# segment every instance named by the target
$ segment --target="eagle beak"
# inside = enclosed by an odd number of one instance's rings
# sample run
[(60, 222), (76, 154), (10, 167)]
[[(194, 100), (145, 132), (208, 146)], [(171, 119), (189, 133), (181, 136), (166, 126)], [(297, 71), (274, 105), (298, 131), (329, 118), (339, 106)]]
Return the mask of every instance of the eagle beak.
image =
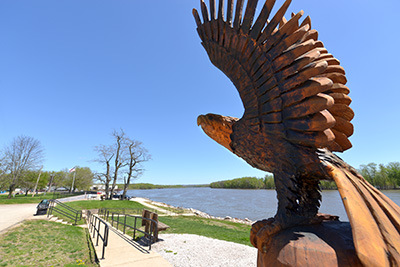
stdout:
[(197, 118), (197, 125), (200, 126), (204, 123), (205, 123), (206, 119), (207, 118), (203, 115), (199, 115)]
[(197, 125), (200, 126), (204, 133), (215, 141), (229, 150), (233, 152), (230, 146), (231, 141), (230, 136), (232, 132), (232, 125), (237, 119), (230, 117), (223, 116), (210, 113), (206, 115), (201, 115), (197, 117)]

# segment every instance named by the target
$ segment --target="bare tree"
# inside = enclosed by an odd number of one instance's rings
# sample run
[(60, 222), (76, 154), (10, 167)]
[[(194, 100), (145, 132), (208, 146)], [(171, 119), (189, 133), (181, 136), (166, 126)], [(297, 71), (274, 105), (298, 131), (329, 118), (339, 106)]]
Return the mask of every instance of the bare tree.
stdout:
[(149, 155), (147, 150), (143, 147), (141, 142), (129, 139), (126, 140), (127, 144), (128, 154), (128, 159), (129, 163), (127, 164), (128, 168), (127, 175), (126, 179), (124, 179), (124, 188), (122, 196), (122, 199), (125, 199), (126, 193), (132, 179), (138, 178), (142, 173), (143, 171), (141, 164), (142, 163), (147, 161), (150, 160), (151, 156)]
[(114, 168), (113, 183), (111, 189), (110, 195), (112, 196), (118, 179), (118, 174), (119, 170), (127, 165), (126, 156), (127, 137), (125, 135), (124, 130), (123, 132), (122, 128), (120, 132), (114, 130), (112, 134), (112, 135), (115, 139), (115, 155)]
[[(124, 191), (123, 195), (124, 197), (131, 180), (138, 177), (142, 171), (141, 167), (141, 163), (150, 159), (147, 150), (142, 147), (142, 143), (131, 139), (127, 137), (122, 129), (119, 131), (113, 131), (112, 135), (115, 143), (109, 146), (101, 145), (95, 148), (99, 155), (99, 158), (95, 161), (100, 163), (106, 165), (106, 173), (97, 174), (97, 179), (100, 180), (105, 184), (106, 198), (110, 198), (113, 194), (118, 180), (119, 180), (121, 172), (125, 172), (127, 176), (124, 176)], [(111, 180), (112, 182), (110, 187)]]
[(109, 189), (110, 183), (112, 179), (111, 174), (111, 161), (114, 156), (113, 146), (110, 146), (100, 145), (95, 147), (95, 151), (98, 153), (98, 157), (95, 161), (101, 164), (105, 164), (106, 165), (106, 169), (104, 173), (97, 173), (97, 178), (104, 183), (105, 187), (105, 191), (106, 199), (110, 198)]
[(8, 198), (11, 198), (12, 193), (20, 181), (23, 173), (28, 170), (34, 170), (38, 168), (44, 157), (44, 151), (40, 143), (40, 141), (34, 138), (21, 135), (13, 139), (13, 140), (3, 151), (2, 160), (3, 158), (3, 166), (5, 167), (5, 171), (9, 174), (9, 193)]

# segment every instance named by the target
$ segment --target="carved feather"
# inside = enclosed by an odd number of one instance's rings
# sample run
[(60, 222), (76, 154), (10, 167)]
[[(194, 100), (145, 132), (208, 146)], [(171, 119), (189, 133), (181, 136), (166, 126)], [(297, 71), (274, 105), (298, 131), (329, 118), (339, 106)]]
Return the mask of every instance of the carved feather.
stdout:
[[(340, 66), (340, 62), (328, 53), (322, 42), (318, 40), (318, 34), (316, 30), (312, 30), (310, 17), (306, 17), (300, 25), (299, 21), (304, 12), (295, 13), (287, 20), (284, 16), (292, 0), (287, 0), (278, 10), (268, 22), (275, 0), (267, 0), (258, 15), (256, 14), (257, 0), (248, 0), (244, 10), (244, 0), (232, 1), (227, 1), (227, 15), (225, 20), (223, 11), (224, 1), (220, 0), (217, 7), (215, 0), (210, 0), (210, 8), (201, 0), (202, 21), (196, 10), (193, 14), (198, 28), (199, 35), (212, 63), (229, 77), (238, 90), (245, 108), (245, 115), (242, 119), (258, 118), (259, 124), (259, 131), (271, 132), (269, 123), (282, 124), (278, 127), (274, 126), (274, 131), (281, 128), (280, 136), (292, 142), (318, 148), (327, 147), (336, 151), (342, 151), (352, 146), (348, 138), (353, 132), (353, 128), (350, 122), (354, 114), (349, 107), (351, 100), (347, 96), (349, 91), (345, 84), (347, 82), (344, 69)], [(316, 118), (321, 119), (321, 111), (324, 111), (324, 118), (329, 118), (328, 122), (323, 125), (316, 126)], [(302, 136), (308, 141), (302, 142), (298, 141)], [(325, 131), (332, 128), (336, 131)]]

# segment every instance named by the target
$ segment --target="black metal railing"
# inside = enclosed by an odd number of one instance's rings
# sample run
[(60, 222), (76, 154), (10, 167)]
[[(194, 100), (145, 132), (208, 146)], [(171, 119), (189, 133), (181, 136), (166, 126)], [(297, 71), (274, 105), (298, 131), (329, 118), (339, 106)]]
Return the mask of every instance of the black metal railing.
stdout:
[(104, 210), (107, 211), (121, 214), (134, 215), (141, 215), (143, 211), (143, 208), (100, 208), (98, 212), (100, 215), (100, 213), (104, 213)]
[[(89, 210), (87, 213), (87, 220), (90, 234), (92, 231), (93, 235), (92, 238), (96, 239), (96, 245), (94, 246), (98, 246), (99, 240), (99, 239), (103, 242), (102, 253), (102, 258), (100, 259), (105, 259), (105, 248), (107, 247), (108, 241), (109, 231), (109, 227), (107, 223), (103, 220), (97, 216), (93, 215)], [(103, 228), (103, 233), (101, 233), (101, 228)], [(97, 236), (96, 238), (96, 234), (97, 232)], [(102, 227), (100, 226), (105, 225)]]
[[(132, 237), (135, 241), (136, 237), (136, 233), (139, 232), (145, 236), (147, 240), (147, 245), (149, 246), (149, 250), (151, 250), (151, 243), (157, 241), (158, 221), (154, 220), (140, 216), (124, 214), (119, 213), (103, 208), (98, 210), (98, 215), (105, 220), (111, 222), (111, 226), (119, 230), (119, 226), (123, 227), (122, 233), (125, 234), (127, 228), (133, 230), (133, 235)], [(142, 226), (142, 220), (148, 221), (150, 225), (149, 229), (144, 230), (138, 228)], [(140, 220), (140, 225), (138, 225), (138, 220)]]
[(55, 213), (57, 213), (72, 220), (76, 226), (77, 222), (77, 221), (82, 219), (82, 211), (79, 211), (55, 199), (51, 199), (49, 205), (47, 213), (47, 217), (54, 214)]
[[(142, 214), (143, 208), (101, 208), (106, 210), (122, 214), (136, 215), (137, 213), (138, 215)], [(155, 209), (146, 207), (147, 208), (145, 209), (158, 214), (173, 215), (179, 213), (184, 213), (184, 209), (177, 209), (177, 211), (172, 211), (165, 207), (160, 207), (163, 209), (165, 209), (165, 213), (164, 211), (160, 212), (160, 211)]]
[(79, 192), (60, 192), (54, 191), (52, 192), (46, 193), (46, 194), (49, 198), (56, 199), (64, 198), (73, 196), (84, 195), (86, 193), (91, 193), (91, 191)]

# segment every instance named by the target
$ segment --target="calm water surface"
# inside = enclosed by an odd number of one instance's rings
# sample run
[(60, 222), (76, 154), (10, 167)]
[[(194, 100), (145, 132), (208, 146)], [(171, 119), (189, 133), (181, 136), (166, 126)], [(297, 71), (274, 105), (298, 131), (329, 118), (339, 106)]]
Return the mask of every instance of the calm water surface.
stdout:
[[(214, 189), (205, 187), (203, 188), (177, 188), (161, 189), (139, 190), (129, 190), (127, 194), (131, 196), (143, 197), (151, 199), (155, 201), (166, 203), (177, 207), (192, 208), (202, 211), (214, 216), (222, 217), (229, 216), (239, 218), (248, 218), (252, 220), (257, 220), (271, 217), (275, 215), (277, 207), (276, 190), (250, 190), (228, 189)], [(327, 213), (339, 216), (341, 221), (348, 221), (348, 219), (341, 200), (338, 191), (334, 190), (327, 190), (322, 192), (322, 204), (319, 212)], [(400, 205), (400, 191), (390, 190), (382, 191), (397, 204)]]

